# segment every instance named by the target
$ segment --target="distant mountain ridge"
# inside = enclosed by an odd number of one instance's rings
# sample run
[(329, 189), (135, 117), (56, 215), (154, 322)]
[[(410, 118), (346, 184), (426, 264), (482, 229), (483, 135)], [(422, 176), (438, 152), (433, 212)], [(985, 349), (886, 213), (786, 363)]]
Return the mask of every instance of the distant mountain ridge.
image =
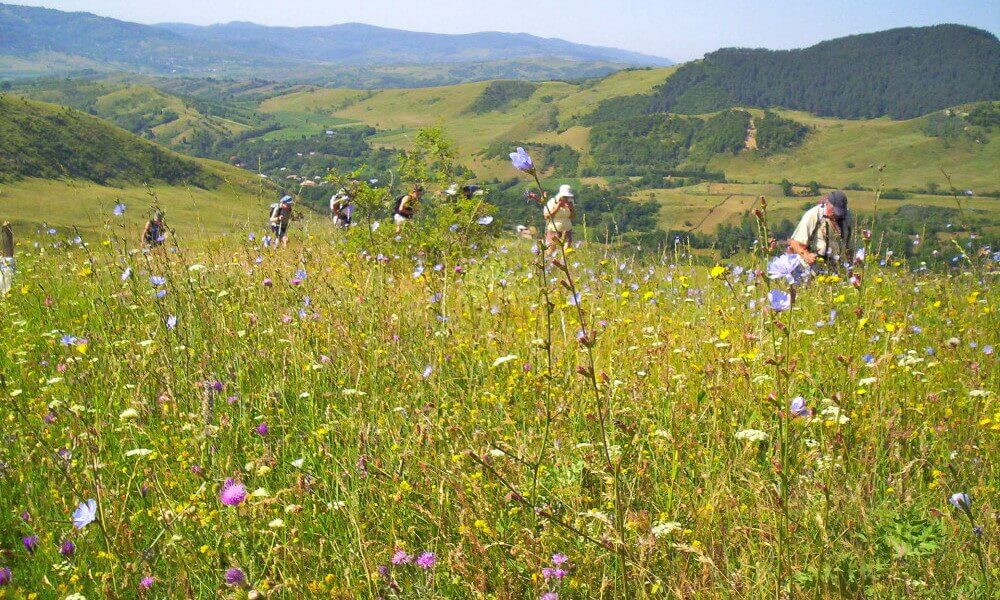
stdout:
[(488, 61), (542, 58), (591, 62), (614, 62), (636, 66), (665, 66), (673, 63), (666, 59), (618, 49), (585, 45), (554, 38), (548, 39), (524, 33), (482, 32), (466, 34), (446, 34), (415, 32), (355, 23), (324, 26), (286, 27), (267, 26), (246, 22), (233, 22), (206, 26), (171, 23), (153, 25), (158, 29), (170, 31), (201, 43), (256, 53), (264, 51), (277, 56), (315, 61), (349, 64), (415, 64)]
[(70, 12), (0, 3), (0, 77), (26, 77), (70, 74), (86, 69), (108, 72), (119, 71), (155, 75), (188, 75), (295, 80), (319, 84), (364, 87), (439, 85), (494, 77), (565, 78), (600, 76), (626, 66), (670, 65), (669, 60), (616, 49), (596, 47), (528, 35), (491, 32), (460, 35), (420, 33), (356, 24), (295, 28), (272, 27), (240, 22), (205, 27), (181, 24), (141, 25), (81, 12)]

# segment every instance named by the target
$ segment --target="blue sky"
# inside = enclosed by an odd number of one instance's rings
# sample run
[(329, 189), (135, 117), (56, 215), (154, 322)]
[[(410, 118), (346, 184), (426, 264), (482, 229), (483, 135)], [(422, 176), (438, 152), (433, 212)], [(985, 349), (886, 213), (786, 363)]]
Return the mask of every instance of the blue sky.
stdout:
[(178, 0), (151, 3), (143, 0), (0, 0), (12, 3), (88, 12), (146, 24), (167, 21), (208, 24), (238, 20), (273, 25), (320, 25), (355, 22), (412, 30), (445, 33), (467, 33), (486, 30), (530, 33), (582, 43), (616, 47), (683, 61), (701, 57), (706, 52), (729, 46), (781, 48), (805, 47), (826, 39), (896, 27), (951, 23), (965, 24), (1000, 33), (1000, 0), (843, 0), (742, 0), (708, 0), (680, 2), (673, 0), (539, 0), (532, 2), (461, 0), (424, 0), (420, 3), (397, 0)]

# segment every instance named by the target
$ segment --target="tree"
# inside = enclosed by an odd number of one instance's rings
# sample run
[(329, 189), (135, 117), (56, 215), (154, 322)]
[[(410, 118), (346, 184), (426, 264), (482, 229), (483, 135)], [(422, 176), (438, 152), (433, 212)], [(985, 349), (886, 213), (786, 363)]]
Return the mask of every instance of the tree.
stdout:
[(794, 196), (794, 192), (792, 184), (786, 179), (781, 180), (781, 186), (782, 192), (785, 197), (790, 197)]

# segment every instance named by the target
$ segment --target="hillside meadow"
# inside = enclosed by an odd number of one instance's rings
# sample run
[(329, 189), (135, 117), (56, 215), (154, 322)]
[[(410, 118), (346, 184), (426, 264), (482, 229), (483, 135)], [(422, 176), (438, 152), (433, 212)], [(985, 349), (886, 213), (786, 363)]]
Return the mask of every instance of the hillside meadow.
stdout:
[(875, 240), (865, 241), (866, 256), (844, 271), (805, 275), (800, 267), (759, 253), (700, 268), (682, 246), (660, 255), (634, 256), (590, 243), (544, 259), (529, 240), (483, 237), (490, 225), (442, 226), (439, 239), (414, 228), (397, 240), (389, 227), (345, 233), (315, 221), (282, 252), (265, 246), (258, 226), (191, 246), (180, 235), (155, 252), (137, 252), (128, 236), (130, 212), (106, 216), (85, 245), (64, 227), (18, 248), (17, 272), (0, 321), (0, 419), (4, 424), (0, 463), (0, 596), (160, 597), (605, 598), (641, 597), (988, 598), (996, 588), (998, 447), (997, 255), (970, 251), (936, 272), (891, 256)]

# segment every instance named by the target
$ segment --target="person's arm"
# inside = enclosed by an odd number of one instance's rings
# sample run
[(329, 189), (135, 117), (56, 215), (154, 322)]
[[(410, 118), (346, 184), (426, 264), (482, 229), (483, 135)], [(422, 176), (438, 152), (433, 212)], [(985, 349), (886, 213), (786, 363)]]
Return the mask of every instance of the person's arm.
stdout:
[(140, 239), (140, 244), (145, 246), (147, 237), (150, 227), (150, 222), (147, 222), (141, 234)]
[(810, 265), (814, 264), (817, 258), (816, 254), (810, 251), (809, 244), (812, 233), (818, 223), (818, 216), (815, 209), (810, 209), (803, 216), (798, 225), (788, 240), (788, 248), (791, 253), (798, 254), (806, 263)]
[(797, 254), (803, 259), (803, 261), (810, 265), (814, 264), (817, 258), (816, 254), (812, 252), (803, 244), (793, 239), (789, 239), (789, 249), (792, 253)]

